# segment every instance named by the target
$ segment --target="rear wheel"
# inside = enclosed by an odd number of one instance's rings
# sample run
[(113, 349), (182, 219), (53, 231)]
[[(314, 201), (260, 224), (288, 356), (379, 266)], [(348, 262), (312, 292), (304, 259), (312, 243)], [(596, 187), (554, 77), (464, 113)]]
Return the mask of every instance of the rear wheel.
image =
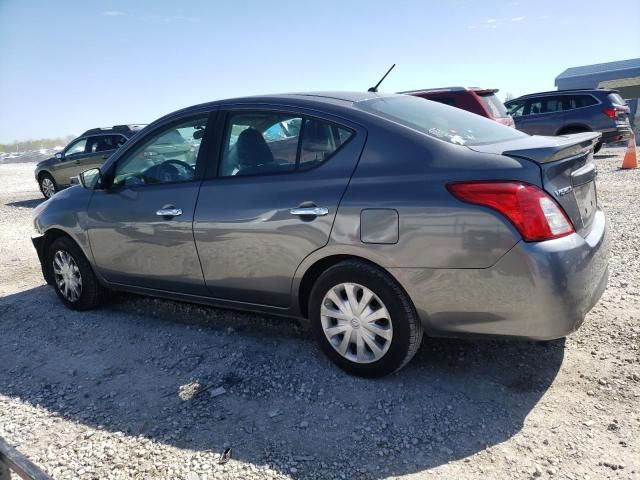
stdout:
[(561, 131), (558, 135), (566, 135), (571, 134), (588, 132), (589, 130), (585, 128), (576, 127), (572, 127)]
[(51, 198), (58, 190), (58, 187), (55, 181), (51, 175), (47, 173), (42, 173), (39, 178), (39, 183), (40, 189), (44, 197), (47, 199)]
[(395, 280), (382, 270), (361, 261), (346, 261), (329, 268), (317, 280), (311, 293), (309, 304), (309, 313), (314, 333), (325, 354), (340, 367), (351, 374), (367, 377), (378, 377), (393, 373), (410, 361), (420, 346), (423, 332), (421, 323), (409, 298)]
[[(560, 132), (559, 135), (564, 135), (588, 132), (591, 131), (585, 128), (575, 127), (571, 127), (573, 128), (567, 128), (567, 129)], [(594, 147), (594, 154), (599, 152), (602, 147), (602, 142), (598, 142)]]
[(51, 270), (51, 276), (54, 280), (54, 287), (59, 298), (68, 308), (75, 310), (85, 310), (97, 307), (104, 302), (108, 295), (108, 290), (101, 285), (95, 275), (91, 266), (81, 250), (69, 237), (59, 237), (50, 246), (48, 252), (48, 266)]

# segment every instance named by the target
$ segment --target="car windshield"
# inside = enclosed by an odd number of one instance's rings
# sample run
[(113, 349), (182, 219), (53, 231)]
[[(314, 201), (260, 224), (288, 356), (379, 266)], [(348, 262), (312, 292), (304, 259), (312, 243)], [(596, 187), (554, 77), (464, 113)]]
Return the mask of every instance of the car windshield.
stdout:
[(460, 109), (415, 97), (399, 95), (379, 98), (357, 102), (355, 106), (363, 110), (400, 124), (435, 138), (454, 144), (471, 146), (501, 142), (526, 137), (526, 134), (483, 117)]

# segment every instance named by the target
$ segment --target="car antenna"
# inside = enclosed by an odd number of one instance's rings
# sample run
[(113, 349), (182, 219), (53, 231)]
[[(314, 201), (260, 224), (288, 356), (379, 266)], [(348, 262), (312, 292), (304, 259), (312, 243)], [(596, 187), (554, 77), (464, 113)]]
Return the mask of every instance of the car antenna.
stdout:
[(368, 89), (368, 92), (378, 92), (378, 88), (380, 85), (391, 71), (393, 70), (396, 65), (397, 64), (393, 64), (380, 80), (375, 86)]

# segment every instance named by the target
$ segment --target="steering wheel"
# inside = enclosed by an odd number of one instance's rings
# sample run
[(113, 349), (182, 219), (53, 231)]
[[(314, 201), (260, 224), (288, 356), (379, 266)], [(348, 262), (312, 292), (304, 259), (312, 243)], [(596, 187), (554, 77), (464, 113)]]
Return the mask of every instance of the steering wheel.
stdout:
[[(192, 179), (195, 173), (195, 167), (183, 161), (176, 159), (169, 159), (156, 166), (164, 181), (175, 181), (188, 180)], [(181, 175), (181, 171), (183, 171), (190, 177), (186, 178)]]
[(195, 173), (195, 167), (186, 162), (176, 159), (170, 159), (163, 162), (161, 163), (164, 165), (170, 164), (174, 164), (180, 166), (193, 173)]

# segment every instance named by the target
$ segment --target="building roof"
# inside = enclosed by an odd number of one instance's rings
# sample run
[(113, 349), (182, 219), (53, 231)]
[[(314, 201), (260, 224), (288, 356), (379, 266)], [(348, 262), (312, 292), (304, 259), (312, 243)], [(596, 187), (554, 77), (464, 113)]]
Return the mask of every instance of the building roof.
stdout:
[(607, 80), (615, 80), (623, 78), (636, 77), (640, 76), (640, 58), (633, 59), (569, 68), (556, 77), (555, 84), (558, 88), (580, 88), (597, 87), (599, 82)]

